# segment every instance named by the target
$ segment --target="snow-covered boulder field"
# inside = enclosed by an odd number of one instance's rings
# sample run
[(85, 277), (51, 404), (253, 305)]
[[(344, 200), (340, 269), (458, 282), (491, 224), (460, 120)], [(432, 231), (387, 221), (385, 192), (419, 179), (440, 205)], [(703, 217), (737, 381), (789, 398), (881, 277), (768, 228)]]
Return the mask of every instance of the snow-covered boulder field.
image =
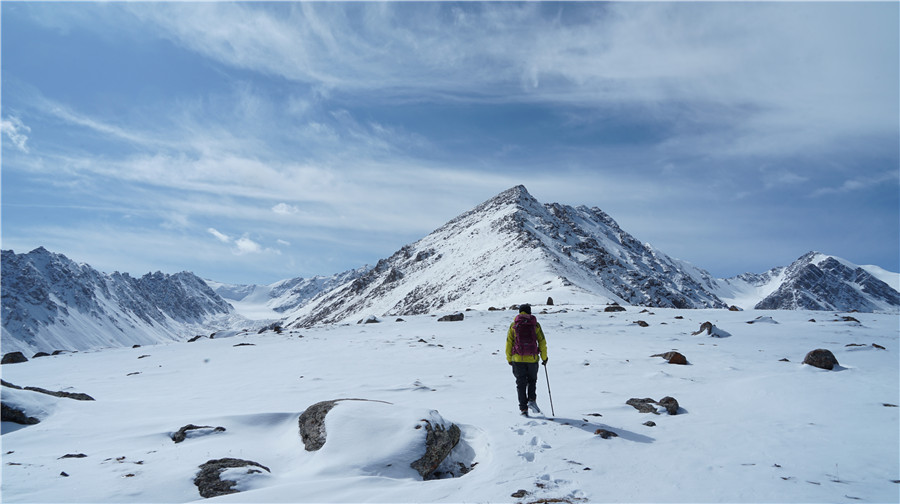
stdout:
[[(2, 402), (39, 421), (30, 425), (2, 422), (2, 494), (4, 502), (649, 502), (897, 502), (900, 495), (900, 408), (898, 318), (896, 314), (651, 309), (604, 312), (604, 306), (574, 306), (534, 307), (547, 338), (550, 358), (538, 381), (538, 403), (545, 413), (527, 418), (518, 415), (514, 381), (503, 350), (512, 311), (467, 311), (462, 322), (438, 323), (440, 314), (381, 319), (381, 323), (319, 326), (308, 329), (241, 333), (231, 337), (64, 354), (2, 365), (3, 385)], [(459, 435), (433, 479), (426, 480), (411, 464), (424, 457), (429, 430), (454, 431)], [(300, 431), (301, 415), (314, 404), (343, 398), (366, 399), (336, 402), (324, 418), (325, 443), (318, 450), (307, 450)], [(819, 349), (829, 350), (839, 363), (828, 371), (802, 363), (807, 353)], [(212, 478), (236, 492), (205, 499), (196, 482)], [(93, 401), (48, 395), (25, 387), (89, 395)], [(697, 329), (706, 322), (730, 336), (721, 338)], [(686, 361), (676, 365), (658, 356), (677, 351)], [(646, 409), (633, 405), (645, 398)]]

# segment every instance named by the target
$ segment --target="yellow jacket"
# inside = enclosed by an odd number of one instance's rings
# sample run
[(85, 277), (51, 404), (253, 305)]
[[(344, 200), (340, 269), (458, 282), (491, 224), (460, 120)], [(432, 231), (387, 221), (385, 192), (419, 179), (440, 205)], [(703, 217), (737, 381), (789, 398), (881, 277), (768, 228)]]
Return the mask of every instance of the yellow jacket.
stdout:
[[(513, 321), (508, 329), (506, 345), (506, 356), (508, 362), (522, 362), (535, 363), (539, 361), (539, 355), (525, 355), (513, 354), (512, 351), (516, 336), (514, 326), (515, 321)], [(539, 323), (537, 323), (535, 330), (540, 353), (540, 360), (547, 360), (547, 349), (545, 337)]]

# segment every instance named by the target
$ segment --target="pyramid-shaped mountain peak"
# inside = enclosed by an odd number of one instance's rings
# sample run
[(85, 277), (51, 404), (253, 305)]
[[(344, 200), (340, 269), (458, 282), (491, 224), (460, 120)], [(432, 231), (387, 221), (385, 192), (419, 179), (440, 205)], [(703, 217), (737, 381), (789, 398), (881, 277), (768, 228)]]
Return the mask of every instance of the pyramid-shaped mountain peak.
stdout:
[(396, 316), (511, 305), (523, 302), (541, 304), (550, 296), (561, 302), (609, 303), (682, 308), (725, 307), (724, 303), (695, 279), (704, 277), (705, 272), (694, 270), (643, 244), (618, 227), (607, 214), (595, 208), (540, 203), (521, 184), (506, 190), (455, 218), (417, 242), (405, 246), (363, 275), (318, 297), (286, 317), (285, 326), (307, 326), (312, 324), (353, 321), (370, 316)]

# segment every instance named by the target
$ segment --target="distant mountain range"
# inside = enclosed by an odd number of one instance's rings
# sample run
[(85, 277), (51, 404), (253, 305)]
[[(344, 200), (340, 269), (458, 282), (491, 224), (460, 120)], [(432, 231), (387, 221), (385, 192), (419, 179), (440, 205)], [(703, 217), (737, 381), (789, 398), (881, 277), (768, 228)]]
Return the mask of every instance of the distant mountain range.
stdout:
[(63, 255), (49, 252), (42, 247), (25, 254), (17, 254), (9, 250), (2, 251), (2, 352), (27, 351), (83, 350), (92, 348), (154, 343), (181, 340), (190, 335), (207, 331), (211, 325), (228, 326), (240, 318), (232, 307), (199, 278), (188, 272), (169, 275), (159, 272), (136, 278), (120, 273), (104, 274), (85, 264), (75, 263)]
[(495, 196), (371, 267), (363, 267), (328, 277), (294, 278), (266, 286), (221, 284), (186, 272), (170, 275), (156, 273), (137, 278), (118, 273), (107, 275), (41, 248), (26, 254), (2, 251), (2, 352), (20, 348), (46, 350), (141, 344), (182, 338), (205, 327), (248, 324), (237, 312), (250, 318), (279, 321), (285, 327), (304, 327), (324, 323), (354, 322), (369, 316), (394, 316), (503, 307), (524, 302), (543, 304), (551, 298), (558, 304), (609, 304), (690, 309), (711, 308), (801, 309), (839, 311), (900, 311), (900, 275), (872, 266), (858, 266), (840, 258), (810, 251), (792, 264), (760, 274), (746, 274), (728, 279), (717, 279), (704, 270), (671, 257), (635, 239), (599, 208), (540, 203), (521, 185)]

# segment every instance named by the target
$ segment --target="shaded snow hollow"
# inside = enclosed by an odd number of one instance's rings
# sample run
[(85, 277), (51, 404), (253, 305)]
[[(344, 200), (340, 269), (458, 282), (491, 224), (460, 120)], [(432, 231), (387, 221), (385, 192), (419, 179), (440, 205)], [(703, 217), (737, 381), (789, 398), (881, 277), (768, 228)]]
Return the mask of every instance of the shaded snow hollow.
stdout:
[[(438, 322), (435, 316), (415, 316), (373, 324), (318, 327), (291, 332), (236, 335), (232, 338), (65, 354), (2, 367), (4, 380), (18, 385), (88, 393), (97, 401), (39, 398), (3, 387), (3, 399), (33, 409), (43, 422), (26, 427), (3, 423), (3, 502), (202, 502), (193, 479), (205, 461), (229, 457), (254, 461), (272, 470), (250, 474), (231, 469), (240, 493), (214, 498), (223, 502), (774, 502), (897, 502), (900, 473), (898, 450), (898, 329), (897, 315), (853, 314), (858, 323), (829, 313), (658, 309), (605, 313), (602, 306), (555, 306), (546, 314), (534, 307), (549, 344), (549, 374), (556, 420), (518, 416), (513, 378), (502, 351), (512, 312), (468, 311), (463, 322)], [(421, 481), (407, 464), (419, 454), (409, 441), (418, 422), (433, 410), (461, 428), (461, 441), (452, 456), (475, 467), (460, 478)], [(317, 452), (306, 452), (297, 429), (299, 414), (318, 401), (353, 396), (392, 403), (347, 403), (328, 427), (334, 443)], [(681, 407), (677, 416), (643, 414), (625, 403), (629, 398), (676, 398)], [(818, 347), (833, 351), (841, 365), (832, 372), (801, 364), (805, 353)], [(188, 423), (226, 428), (174, 444), (170, 434)], [(706, 320), (732, 334), (726, 339), (693, 334)], [(675, 349), (685, 355), (690, 365), (673, 365), (653, 355)], [(549, 414), (546, 377), (541, 370), (537, 402)], [(777, 323), (746, 323), (762, 316), (772, 317)], [(364, 412), (368, 425), (362, 429), (356, 412)], [(595, 433), (601, 429), (617, 435), (606, 439)]]

